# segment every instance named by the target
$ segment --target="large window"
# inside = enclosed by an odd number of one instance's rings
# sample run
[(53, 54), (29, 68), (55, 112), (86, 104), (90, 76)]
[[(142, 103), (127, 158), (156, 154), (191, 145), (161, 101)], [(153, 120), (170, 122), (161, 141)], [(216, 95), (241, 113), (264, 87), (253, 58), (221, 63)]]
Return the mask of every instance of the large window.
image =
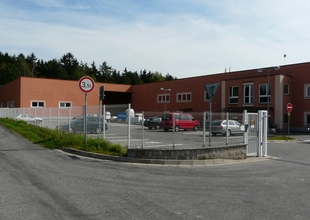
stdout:
[(38, 108), (44, 108), (45, 106), (45, 102), (43, 101), (31, 101), (31, 107)]
[(187, 92), (188, 93), (178, 93), (176, 94), (177, 98), (177, 102), (190, 102), (191, 100), (191, 93)]
[(238, 87), (234, 86), (232, 87), (230, 87), (229, 103), (230, 104), (238, 104)]
[(246, 104), (253, 104), (254, 96), (254, 87), (253, 83), (246, 83), (248, 84), (244, 84), (244, 94), (243, 103)]
[(157, 97), (157, 102), (160, 103), (170, 102), (170, 94), (159, 94)]
[[(259, 103), (265, 103), (269, 102), (270, 104), (270, 96), (271, 92), (270, 91), (270, 86), (268, 89), (268, 84), (261, 84), (259, 87)], [(268, 95), (267, 93), (268, 91)]]

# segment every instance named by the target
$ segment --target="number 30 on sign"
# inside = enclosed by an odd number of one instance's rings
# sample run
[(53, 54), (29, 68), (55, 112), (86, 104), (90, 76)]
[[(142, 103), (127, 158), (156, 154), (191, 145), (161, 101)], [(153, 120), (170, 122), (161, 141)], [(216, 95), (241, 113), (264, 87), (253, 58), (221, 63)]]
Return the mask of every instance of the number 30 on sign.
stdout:
[(95, 84), (93, 79), (91, 77), (86, 76), (82, 77), (79, 81), (79, 87), (82, 91), (86, 93), (91, 92), (94, 88)]

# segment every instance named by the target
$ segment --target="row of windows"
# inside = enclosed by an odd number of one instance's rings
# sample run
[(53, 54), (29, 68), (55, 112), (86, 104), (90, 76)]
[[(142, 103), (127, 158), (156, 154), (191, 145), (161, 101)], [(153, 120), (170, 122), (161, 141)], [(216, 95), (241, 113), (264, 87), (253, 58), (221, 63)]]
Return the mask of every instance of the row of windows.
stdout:
[[(246, 104), (253, 104), (254, 102), (254, 84), (252, 83), (248, 83), (243, 85), (243, 103)], [(265, 103), (270, 102), (270, 96), (271, 92), (270, 89), (270, 85), (268, 88), (268, 84), (262, 84), (260, 85), (259, 86), (259, 103)], [(229, 92), (229, 104), (238, 104), (239, 100), (239, 87), (235, 86), (231, 86)], [(192, 94), (189, 92), (185, 92), (187, 93), (177, 93), (176, 96), (176, 102), (191, 102), (192, 98)], [(170, 94), (158, 94), (157, 98), (157, 102), (159, 103), (170, 102)], [(289, 95), (289, 85), (285, 83), (284, 88), (284, 93), (285, 95)], [(205, 90), (204, 100), (208, 102), (209, 98), (208, 93)], [(309, 87), (309, 96), (310, 94), (310, 85)]]
[[(45, 106), (45, 101), (32, 101), (31, 103), (31, 107), (37, 108), (35, 107), (44, 108)], [(59, 108), (68, 108), (72, 107), (72, 102), (61, 102), (63, 101), (59, 102)]]
[[(31, 101), (31, 103), (30, 107), (35, 108), (44, 108), (45, 106), (45, 101)], [(59, 102), (59, 108), (68, 108), (72, 107), (72, 102)], [(10, 108), (15, 108), (15, 102), (13, 101), (9, 101), (11, 102), (7, 102), (7, 106), (5, 107)], [(0, 103), (0, 108), (3, 108), (4, 106), (4, 104), (2, 103)]]

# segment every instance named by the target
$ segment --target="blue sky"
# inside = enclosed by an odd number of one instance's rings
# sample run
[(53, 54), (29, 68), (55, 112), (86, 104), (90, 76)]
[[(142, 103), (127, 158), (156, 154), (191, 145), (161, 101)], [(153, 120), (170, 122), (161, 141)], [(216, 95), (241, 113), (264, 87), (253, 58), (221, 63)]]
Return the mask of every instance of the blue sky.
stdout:
[(53, 59), (59, 59), (65, 54), (70, 52), (80, 61), (90, 64), (95, 61), (97, 67), (105, 61), (116, 70), (122, 71), (126, 68), (131, 71), (139, 71), (143, 69), (160, 72), (164, 75), (168, 73), (173, 76), (181, 78), (219, 73), (229, 70), (233, 71), (251, 69), (310, 61), (310, 31), (308, 27), (310, 22), (310, 1), (302, 0), (291, 1), (285, 0), (259, 0), (253, 1), (241, 0), (85, 0), (1, 0), (0, 5), (0, 52), (12, 55), (21, 53), (28, 55), (33, 52), (37, 57), (46, 61)]

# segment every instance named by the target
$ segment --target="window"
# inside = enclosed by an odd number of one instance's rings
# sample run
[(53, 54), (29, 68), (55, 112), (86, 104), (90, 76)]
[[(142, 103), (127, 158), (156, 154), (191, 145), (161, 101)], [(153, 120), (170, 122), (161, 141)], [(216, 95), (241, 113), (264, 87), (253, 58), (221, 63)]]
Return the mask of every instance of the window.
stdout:
[(209, 95), (207, 91), (205, 91), (204, 94), (204, 101), (210, 101)]
[(170, 94), (159, 94), (157, 98), (157, 102), (160, 103), (170, 102)]
[(234, 86), (232, 87), (230, 87), (229, 103), (230, 104), (238, 104), (238, 87)]
[(305, 115), (305, 126), (310, 126), (310, 112), (306, 112)]
[(243, 103), (246, 104), (253, 104), (254, 91), (253, 86), (254, 88), (253, 84), (244, 84), (244, 96)]
[(177, 102), (191, 102), (191, 93), (178, 93), (176, 94), (177, 96)]
[(43, 101), (31, 101), (31, 107), (40, 108), (44, 108), (45, 106), (45, 102)]
[[(270, 104), (270, 93), (271, 95), (270, 86), (268, 89), (268, 84), (261, 84), (259, 87), (259, 103), (265, 103), (269, 102)], [(268, 96), (267, 93), (267, 89), (268, 91)]]
[(72, 103), (70, 102), (59, 102), (59, 107), (62, 108), (70, 108), (72, 105)]
[(305, 85), (305, 96), (306, 98), (310, 98), (310, 85)]
[(284, 93), (285, 95), (289, 95), (290, 93), (289, 88), (289, 84), (284, 84)]

